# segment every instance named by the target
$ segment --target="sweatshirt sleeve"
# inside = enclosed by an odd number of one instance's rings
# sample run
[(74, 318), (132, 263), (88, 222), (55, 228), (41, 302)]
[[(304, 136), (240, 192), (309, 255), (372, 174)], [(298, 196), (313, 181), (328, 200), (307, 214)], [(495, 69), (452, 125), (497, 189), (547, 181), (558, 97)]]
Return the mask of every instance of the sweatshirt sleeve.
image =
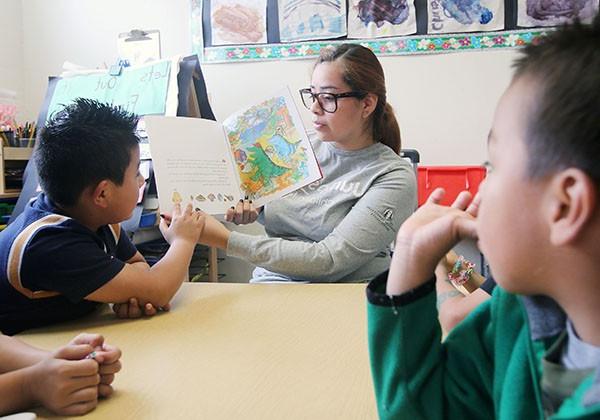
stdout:
[(370, 283), (367, 290), (368, 337), (371, 368), (380, 419), (451, 419), (455, 418), (484, 419), (494, 418), (493, 386), (494, 372), (491, 354), (490, 333), (491, 327), (489, 302), (482, 304), (475, 312), (452, 331), (445, 341), (441, 341), (441, 332), (435, 307), (436, 296), (434, 279), (400, 296), (389, 296), (385, 294), (388, 273), (384, 273)]
[(263, 237), (232, 232), (228, 244), (227, 255), (242, 258), (260, 267), (298, 279), (325, 282), (334, 282), (355, 271), (372, 260), (392, 243), (401, 223), (416, 209), (416, 184), (414, 174), (411, 168), (401, 167), (400, 169), (384, 174), (374, 181), (370, 188), (358, 201), (337, 227), (320, 242), (291, 241), (279, 238)]

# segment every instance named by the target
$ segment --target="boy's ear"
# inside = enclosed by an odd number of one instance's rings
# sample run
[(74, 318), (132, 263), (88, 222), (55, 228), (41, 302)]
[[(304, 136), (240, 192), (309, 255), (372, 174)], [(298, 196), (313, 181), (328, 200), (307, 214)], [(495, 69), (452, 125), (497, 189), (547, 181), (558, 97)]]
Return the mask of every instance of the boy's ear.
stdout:
[(594, 216), (597, 203), (597, 191), (596, 186), (589, 176), (579, 169), (570, 168), (555, 174), (551, 182), (550, 215), (550, 239), (552, 244), (560, 246), (571, 243), (578, 238), (588, 223)]
[(98, 206), (102, 208), (107, 208), (111, 197), (112, 191), (112, 183), (108, 180), (101, 180), (96, 186), (91, 188), (92, 199), (93, 203)]
[(362, 117), (366, 119), (367, 118), (373, 113), (377, 105), (378, 101), (378, 96), (372, 93), (367, 93), (367, 94), (363, 99), (363, 106)]

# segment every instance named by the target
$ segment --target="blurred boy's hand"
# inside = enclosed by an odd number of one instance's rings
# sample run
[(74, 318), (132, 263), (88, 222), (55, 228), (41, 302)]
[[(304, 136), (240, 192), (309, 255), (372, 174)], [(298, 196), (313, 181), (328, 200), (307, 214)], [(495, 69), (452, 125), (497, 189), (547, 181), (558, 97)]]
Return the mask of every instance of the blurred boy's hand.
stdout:
[[(467, 192), (461, 192), (451, 207), (442, 206), (438, 204), (444, 196), (444, 189), (438, 188), (432, 192), (426, 203), (402, 224), (397, 236), (395, 250), (390, 268), (387, 286), (387, 294), (396, 295), (401, 294), (413, 289), (428, 280), (433, 274), (437, 264), (452, 247), (461, 240), (467, 238), (477, 239), (475, 221), (473, 216), (465, 211), (471, 201), (471, 195)], [(473, 214), (478, 213), (475, 207)]]
[[(209, 246), (226, 249), (230, 233), (230, 232), (221, 222), (211, 215), (198, 210), (195, 212), (202, 215), (204, 222), (203, 230), (197, 242)], [(173, 217), (166, 214), (162, 214), (161, 217), (160, 229), (167, 242), (171, 243), (169, 237), (167, 237), (169, 229), (173, 219)]]
[(85, 358), (93, 351), (93, 346), (89, 344), (77, 344), (73, 342), (50, 354), (39, 362), (27, 368), (30, 372), (25, 391), (30, 394), (32, 400), (61, 415), (83, 415), (96, 407), (98, 396), (100, 379), (99, 374), (99, 365), (97, 361)]
[(180, 239), (197, 243), (199, 240), (205, 225), (205, 213), (198, 211), (194, 211), (190, 202), (182, 212), (180, 204), (175, 204), (172, 215), (161, 215), (161, 221), (159, 227), (166, 241), (171, 245), (176, 239)]
[(85, 355), (85, 357), (93, 359), (99, 364), (98, 372), (100, 376), (98, 387), (98, 394), (102, 397), (107, 397), (112, 394), (113, 390), (111, 385), (114, 380), (115, 374), (121, 370), (121, 365), (120, 361), (121, 353), (120, 349), (104, 342), (104, 338), (98, 334), (92, 334), (82, 333), (72, 340), (68, 345), (89, 345), (93, 348), (92, 352)]
[(128, 302), (124, 303), (116, 303), (111, 306), (118, 318), (124, 319), (129, 318), (135, 319), (143, 316), (150, 317), (155, 315), (161, 311), (170, 311), (170, 304), (157, 308), (150, 303), (145, 304), (138, 302), (138, 298), (130, 298)]

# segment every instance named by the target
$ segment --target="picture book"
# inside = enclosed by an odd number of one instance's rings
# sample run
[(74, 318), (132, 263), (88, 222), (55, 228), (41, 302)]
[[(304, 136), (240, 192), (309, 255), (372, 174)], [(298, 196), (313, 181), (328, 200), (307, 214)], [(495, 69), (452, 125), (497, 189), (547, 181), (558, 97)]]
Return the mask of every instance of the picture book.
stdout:
[(145, 116), (145, 124), (151, 151), (161, 211), (170, 211), (174, 203), (186, 204), (191, 201), (193, 206), (211, 214), (224, 214), (229, 207), (235, 206), (239, 199), (246, 197), (257, 207), (320, 179), (322, 175), (297, 109), (289, 93), (286, 89), (231, 115), (222, 122), (196, 118)]

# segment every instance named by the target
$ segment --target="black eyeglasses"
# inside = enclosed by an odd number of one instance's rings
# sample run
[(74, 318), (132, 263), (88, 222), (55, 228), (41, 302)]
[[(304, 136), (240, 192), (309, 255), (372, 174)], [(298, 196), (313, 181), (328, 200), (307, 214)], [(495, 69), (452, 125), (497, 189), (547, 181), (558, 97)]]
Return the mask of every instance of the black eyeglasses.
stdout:
[(299, 89), (300, 95), (305, 108), (310, 109), (316, 100), (323, 111), (330, 113), (336, 112), (338, 105), (338, 99), (343, 98), (354, 97), (360, 99), (364, 98), (367, 94), (366, 92), (353, 91), (337, 94), (324, 92), (318, 93), (312, 92), (310, 88)]

